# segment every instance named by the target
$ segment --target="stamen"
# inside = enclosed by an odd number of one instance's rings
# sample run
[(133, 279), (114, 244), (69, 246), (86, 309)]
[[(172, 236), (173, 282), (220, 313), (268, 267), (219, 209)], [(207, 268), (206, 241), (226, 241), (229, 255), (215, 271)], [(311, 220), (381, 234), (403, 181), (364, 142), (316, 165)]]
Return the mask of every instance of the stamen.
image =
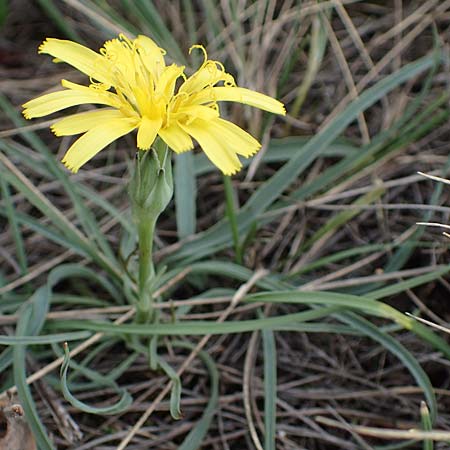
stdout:
[(108, 86), (107, 84), (97, 81), (91, 76), (90, 78), (89, 76), (90, 83), (89, 87), (94, 89), (96, 90), (105, 91), (109, 90), (111, 86)]
[(134, 41), (133, 41), (124, 34), (120, 32), (119, 37), (120, 43), (121, 43), (123, 47), (128, 49), (133, 50), (135, 49)]
[(208, 62), (208, 58), (206, 50), (202, 45), (197, 44), (192, 46), (191, 46), (189, 50), (189, 56), (194, 49), (199, 49), (203, 52), (204, 58), (204, 60), (202, 64), (198, 70), (199, 70), (204, 67), (207, 63)]

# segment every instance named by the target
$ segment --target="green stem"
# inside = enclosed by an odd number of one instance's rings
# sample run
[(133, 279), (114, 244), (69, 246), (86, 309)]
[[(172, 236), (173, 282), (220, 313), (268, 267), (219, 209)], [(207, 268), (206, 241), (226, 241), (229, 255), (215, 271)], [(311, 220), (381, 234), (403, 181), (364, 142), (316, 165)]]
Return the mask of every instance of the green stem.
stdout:
[(228, 217), (230, 223), (235, 252), (236, 261), (238, 264), (242, 264), (242, 249), (239, 240), (239, 233), (235, 208), (234, 195), (233, 187), (231, 183), (231, 178), (228, 176), (223, 176), (224, 188), (226, 203), (226, 213)]
[(152, 255), (153, 239), (156, 222), (154, 218), (147, 216), (139, 219), (138, 226), (139, 252), (138, 302), (137, 309), (137, 321), (142, 323), (150, 320), (153, 315), (153, 296), (151, 290), (151, 282), (155, 274)]

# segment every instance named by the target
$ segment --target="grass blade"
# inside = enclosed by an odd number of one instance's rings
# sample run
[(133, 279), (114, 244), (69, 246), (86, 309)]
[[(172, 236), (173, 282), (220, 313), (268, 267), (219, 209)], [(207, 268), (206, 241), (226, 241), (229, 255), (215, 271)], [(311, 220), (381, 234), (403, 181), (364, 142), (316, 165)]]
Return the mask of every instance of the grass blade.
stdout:
[(276, 436), (276, 409), (277, 387), (277, 367), (276, 348), (274, 334), (272, 330), (266, 329), (262, 331), (264, 360), (264, 424), (265, 428), (264, 443), (264, 450), (275, 450), (276, 448), (275, 440)]
[(66, 37), (83, 45), (84, 41), (81, 37), (77, 32), (74, 27), (70, 26), (70, 23), (67, 19), (59, 10), (52, 0), (37, 0), (40, 6), (49, 18), (59, 29)]
[[(25, 360), (26, 356), (26, 345), (16, 345), (13, 350), (13, 367), (14, 381), (17, 388), (17, 392), (29, 424), (32, 430), (40, 450), (55, 450), (40, 419), (29, 387), (26, 380), (27, 377)], [(16, 331), (16, 336), (19, 337), (30, 331), (30, 326), (33, 315), (31, 304), (27, 304), (23, 309), (18, 321)]]
[(423, 391), (431, 411), (431, 415), (433, 422), (437, 414), (437, 403), (433, 387), (427, 375), (413, 355), (402, 345), (396, 340), (388, 334), (381, 331), (374, 325), (370, 322), (352, 313), (348, 314), (340, 315), (340, 319), (353, 327), (365, 335), (370, 337), (382, 345), (399, 359), (409, 371)]
[(21, 275), (24, 275), (27, 271), (27, 259), (23, 240), (18, 223), (17, 214), (13, 206), (9, 189), (8, 185), (4, 178), (0, 176), (0, 186), (2, 194), (3, 202), (5, 206), (4, 211), (9, 223), (13, 240), (15, 244), (17, 257), (19, 265), (21, 271)]
[(82, 331), (78, 332), (57, 334), (52, 334), (40, 336), (29, 336), (25, 335), (21, 336), (0, 336), (0, 345), (10, 345), (8, 346), (25, 345), (50, 344), (52, 343), (70, 341), (84, 339), (90, 337), (91, 333)]
[[(431, 419), (429, 410), (425, 402), (421, 402), (420, 410), (422, 425), (423, 430), (426, 431), (432, 431), (432, 421)], [(434, 445), (432, 440), (424, 440), (423, 443), (423, 450), (432, 450), (434, 449)]]
[[(198, 355), (205, 365), (208, 371), (210, 378), (210, 396), (206, 407), (204, 410), (201, 418), (192, 429), (178, 448), (178, 450), (195, 450), (199, 449), (209, 429), (217, 407), (219, 398), (219, 372), (212, 358), (205, 352), (201, 350)], [(196, 347), (191, 344), (186, 342), (174, 341), (172, 345), (192, 350)]]
[(78, 400), (72, 395), (67, 384), (67, 373), (70, 362), (70, 356), (68, 346), (66, 343), (64, 346), (64, 351), (65, 357), (60, 371), (61, 383), (61, 388), (65, 399), (73, 406), (86, 413), (102, 415), (107, 415), (118, 414), (126, 410), (132, 404), (132, 399), (129, 393), (125, 390), (121, 390), (121, 397), (119, 401), (113, 405), (102, 407), (94, 407)]
[(176, 217), (178, 237), (181, 239), (195, 233), (197, 212), (196, 203), (196, 180), (194, 168), (194, 158), (192, 152), (186, 152), (181, 154), (176, 154), (175, 159), (174, 178), (176, 179), (175, 188), (175, 199)]

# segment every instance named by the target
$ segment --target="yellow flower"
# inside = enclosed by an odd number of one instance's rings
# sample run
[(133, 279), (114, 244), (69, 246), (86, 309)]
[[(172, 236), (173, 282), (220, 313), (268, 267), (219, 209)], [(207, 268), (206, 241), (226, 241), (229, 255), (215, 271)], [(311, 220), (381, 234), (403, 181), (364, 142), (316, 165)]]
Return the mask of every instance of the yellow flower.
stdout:
[(217, 102), (224, 101), (240, 102), (271, 112), (285, 115), (284, 104), (268, 96), (248, 89), (237, 87), (232, 76), (226, 72), (222, 64), (208, 59), (203, 47), (195, 46), (190, 49), (199, 48), (204, 52), (204, 62), (192, 76), (186, 77), (183, 66), (165, 64), (164, 51), (149, 38), (142, 35), (133, 40), (121, 35), (116, 39), (107, 41), (98, 53), (72, 41), (49, 38), (39, 47), (39, 52), (56, 57), (55, 62), (66, 62), (90, 77), (90, 86), (83, 86), (63, 79), (61, 83), (65, 90), (49, 93), (25, 103), (23, 114), (27, 119), (41, 117), (74, 106), (85, 104), (99, 104), (107, 107), (71, 115), (58, 121), (50, 128), (58, 136), (82, 134), (69, 149), (62, 161), (72, 172), (77, 172), (80, 167), (113, 141), (137, 129), (137, 147), (142, 150), (148, 150), (158, 135), (174, 152), (179, 153), (193, 149), (193, 139), (197, 141), (210, 160), (225, 174), (229, 175), (237, 172), (242, 167), (237, 155), (248, 157), (259, 151), (260, 144), (249, 134), (234, 124), (221, 118)]

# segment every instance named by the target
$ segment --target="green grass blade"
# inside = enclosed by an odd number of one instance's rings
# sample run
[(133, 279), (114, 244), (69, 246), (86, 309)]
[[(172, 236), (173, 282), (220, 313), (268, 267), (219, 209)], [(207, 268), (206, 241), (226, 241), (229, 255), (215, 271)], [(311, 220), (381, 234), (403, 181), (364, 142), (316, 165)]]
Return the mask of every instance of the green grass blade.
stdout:
[(181, 393), (182, 387), (180, 378), (172, 367), (162, 358), (158, 358), (158, 363), (165, 373), (170, 379), (172, 383), (170, 398), (170, 413), (173, 419), (177, 420), (181, 418), (181, 409), (180, 405), (181, 399)]
[(28, 345), (47, 344), (84, 339), (90, 337), (91, 333), (87, 332), (80, 331), (80, 332), (65, 333), (57, 334), (52, 334), (40, 336), (29, 336), (25, 335), (21, 336), (8, 336), (0, 335), (0, 345), (8, 345), (12, 346), (19, 345)]
[[(198, 262), (194, 263), (189, 266), (189, 275), (205, 275), (203, 274), (215, 275), (245, 282), (253, 275), (253, 271), (245, 267), (231, 262), (212, 260), (205, 262)], [(279, 280), (277, 276), (269, 275), (257, 281), (256, 285), (261, 288), (267, 290), (281, 290), (288, 289), (293, 286)], [(161, 279), (161, 284), (165, 283), (181, 272), (184, 268), (177, 268), (166, 273)]]
[(74, 407), (84, 412), (92, 414), (107, 415), (118, 414), (125, 411), (132, 403), (132, 399), (130, 395), (127, 391), (123, 390), (120, 391), (121, 396), (119, 401), (112, 405), (103, 407), (94, 407), (78, 400), (71, 393), (67, 384), (67, 373), (70, 362), (70, 356), (67, 343), (64, 347), (64, 360), (60, 370), (61, 384), (61, 388), (65, 399)]
[[(201, 419), (195, 425), (178, 448), (178, 450), (196, 450), (200, 448), (205, 437), (209, 429), (217, 407), (219, 398), (219, 372), (212, 358), (205, 352), (202, 351), (197, 355), (205, 365), (210, 377), (210, 396), (206, 407), (203, 412)], [(174, 341), (172, 345), (191, 350), (195, 347), (190, 343), (178, 341)]]
[[(307, 248), (313, 245), (316, 241), (333, 232), (345, 225), (354, 217), (361, 213), (361, 210), (357, 208), (350, 208), (335, 215), (329, 220), (307, 240), (302, 248)], [(367, 205), (374, 202), (380, 198), (386, 190), (382, 187), (371, 191), (355, 200), (351, 204), (355, 206), (358, 205)]]
[(71, 2), (71, 5), (80, 13), (86, 16), (94, 25), (100, 36), (104, 36), (108, 38), (116, 38), (119, 33), (124, 33), (130, 37), (137, 36), (143, 30), (126, 20), (115, 5), (111, 5), (108, 2), (101, 0), (94, 1), (90, 0), (83, 0), (83, 3), (79, 2)]
[(208, 22), (208, 40), (211, 42), (221, 34), (225, 27), (223, 22), (221, 18), (220, 10), (215, 3), (208, 0), (201, 0), (202, 8), (202, 12), (205, 16), (204, 19), (207, 24)]
[(192, 0), (182, 0), (183, 10), (189, 37), (189, 42), (190, 46), (198, 43), (197, 36), (197, 29), (196, 18), (198, 14), (195, 9), (195, 7)]
[(180, 64), (186, 64), (186, 60), (184, 54), (170, 31), (166, 25), (157, 8), (154, 4), (152, 0), (137, 0), (129, 1), (126, 2), (128, 11), (134, 14), (143, 27), (147, 28), (147, 29), (160, 46), (164, 48), (172, 58), (175, 61)]
[(317, 319), (325, 317), (342, 309), (336, 306), (330, 306), (306, 311), (298, 313), (288, 314), (273, 317), (250, 320), (233, 321), (218, 323), (215, 321), (186, 321), (174, 323), (157, 324), (150, 327), (148, 325), (132, 324), (117, 325), (112, 323), (96, 321), (81, 321), (75, 320), (69, 321), (63, 320), (59, 321), (55, 321), (54, 326), (66, 330), (70, 329), (99, 331), (110, 334), (124, 334), (142, 336), (147, 336), (158, 335), (162, 336), (199, 335), (211, 334), (215, 335), (227, 333), (239, 333), (265, 329), (275, 329), (279, 326)]
[[(309, 141), (310, 137), (296, 136), (292, 136), (279, 139), (271, 139), (269, 143), (266, 151), (263, 157), (264, 162), (269, 163), (276, 163), (285, 162), (290, 159)], [(323, 156), (338, 157), (345, 157), (349, 155), (355, 155), (359, 154), (361, 150), (350, 143), (342, 140), (337, 140), (324, 149)], [(203, 152), (194, 155), (194, 160), (195, 174), (198, 176), (217, 171), (217, 169), (209, 160)], [(244, 169), (251, 164), (252, 159), (246, 158), (241, 161)]]
[(426, 400), (431, 411), (431, 415), (433, 422), (437, 414), (437, 403), (433, 387), (427, 375), (412, 354), (402, 345), (396, 340), (388, 334), (381, 331), (374, 325), (370, 322), (352, 313), (343, 315), (340, 315), (340, 319), (381, 344), (385, 348), (395, 355), (404, 365), (415, 379), (419, 386), (423, 389)]
[(197, 194), (196, 187), (196, 179), (194, 169), (194, 158), (192, 152), (186, 152), (175, 156), (174, 180), (176, 180), (175, 187), (175, 201), (176, 217), (178, 237), (181, 239), (195, 233), (196, 225), (196, 198)]
[(53, 1), (54, 0), (38, 0), (39, 5), (45, 13), (49, 18), (59, 29), (66, 37), (83, 45), (84, 41), (74, 28), (67, 19), (60, 11)]
[(225, 195), (225, 203), (226, 215), (228, 219), (231, 229), (231, 233), (233, 241), (236, 261), (238, 264), (242, 264), (242, 247), (240, 241), (240, 237), (238, 228), (236, 214), (237, 216), (237, 207), (235, 199), (235, 195), (232, 184), (230, 176), (223, 175), (223, 183)]
[[(89, 258), (90, 256), (84, 247), (80, 246), (80, 242), (75, 242), (69, 238), (65, 237), (62, 233), (57, 231), (53, 226), (43, 224), (38, 219), (19, 212), (15, 211), (16, 218), (19, 224), (24, 226), (55, 243), (72, 251), (82, 256)], [(6, 212), (0, 208), (0, 216), (6, 216)]]
[(27, 260), (25, 248), (21, 232), (18, 223), (17, 214), (14, 208), (11, 198), (8, 185), (4, 178), (0, 176), (0, 187), (2, 194), (3, 202), (5, 206), (4, 211), (9, 223), (13, 240), (15, 244), (17, 257), (19, 266), (21, 271), (21, 275), (24, 275), (27, 271)]
[(75, 185), (75, 187), (83, 199), (91, 201), (95, 205), (104, 210), (111, 218), (115, 218), (119, 222), (121, 226), (129, 232), (134, 234), (135, 230), (132, 223), (127, 217), (126, 212), (121, 211), (117, 209), (114, 205), (97, 192), (80, 183)]
[(275, 340), (273, 331), (268, 329), (262, 330), (264, 362), (264, 425), (265, 429), (264, 442), (264, 450), (276, 450), (276, 445), (275, 441), (276, 435), (276, 409), (277, 387), (277, 358)]
[(450, 347), (445, 340), (440, 337), (424, 326), (417, 327), (418, 323), (413, 319), (405, 315), (394, 308), (386, 304), (367, 297), (327, 292), (305, 292), (293, 291), (291, 292), (280, 292), (260, 293), (248, 295), (243, 301), (252, 303), (256, 302), (273, 303), (271, 304), (284, 303), (288, 303), (310, 305), (326, 305), (328, 308), (333, 306), (350, 309), (366, 314), (384, 318), (393, 321), (405, 329), (413, 332), (435, 347), (448, 357), (450, 357)]
[[(29, 424), (31, 428), (40, 450), (55, 450), (40, 419), (29, 387), (26, 380), (26, 365), (25, 361), (26, 355), (26, 347), (23, 345), (16, 345), (13, 351), (13, 367), (14, 381), (17, 388), (17, 392)], [(16, 331), (16, 336), (19, 337), (29, 332), (31, 322), (33, 315), (31, 304), (27, 304), (22, 310), (21, 314), (18, 321)]]
[(306, 70), (301, 83), (298, 88), (295, 100), (289, 112), (290, 115), (294, 117), (298, 117), (301, 108), (310, 88), (315, 80), (323, 59), (328, 41), (328, 36), (323, 16), (318, 12), (312, 19), (312, 29), (310, 39), (309, 50)]
[[(423, 430), (426, 431), (432, 431), (432, 421), (431, 419), (429, 410), (425, 402), (421, 402), (420, 410), (422, 425)], [(434, 445), (432, 440), (424, 440), (423, 443), (423, 450), (432, 450), (434, 449)]]
[(387, 251), (394, 247), (395, 244), (368, 244), (353, 248), (343, 250), (327, 255), (301, 267), (298, 271), (287, 274), (285, 279), (289, 280), (300, 275), (328, 265), (328, 264), (338, 262), (349, 258), (381, 251)]
[(4, 155), (0, 154), (0, 170), (4, 179), (13, 186), (18, 191), (24, 195), (33, 205), (41, 211), (43, 215), (49, 219), (60, 229), (64, 232), (66, 236), (85, 247), (87, 244), (87, 240), (80, 232), (45, 196), (40, 193), (36, 187), (29, 183), (25, 176), (18, 171), (11, 171), (12, 165)]
[(6, 369), (13, 363), (13, 347), (9, 347), (7, 348), (1, 352), (0, 357), (0, 373), (5, 373)]
[(403, 281), (397, 282), (389, 286), (375, 290), (374, 290), (364, 295), (367, 296), (365, 297), (377, 300), (391, 296), (424, 284), (437, 279), (448, 273), (450, 270), (450, 265), (446, 265), (426, 274), (422, 275)]
[(57, 267), (50, 272), (47, 283), (50, 289), (51, 289), (59, 282), (66, 278), (70, 279), (79, 278), (89, 279), (92, 282), (99, 284), (110, 296), (113, 299), (118, 303), (122, 303), (123, 298), (122, 294), (108, 278), (94, 270), (84, 266), (73, 263), (68, 264), (64, 264)]

